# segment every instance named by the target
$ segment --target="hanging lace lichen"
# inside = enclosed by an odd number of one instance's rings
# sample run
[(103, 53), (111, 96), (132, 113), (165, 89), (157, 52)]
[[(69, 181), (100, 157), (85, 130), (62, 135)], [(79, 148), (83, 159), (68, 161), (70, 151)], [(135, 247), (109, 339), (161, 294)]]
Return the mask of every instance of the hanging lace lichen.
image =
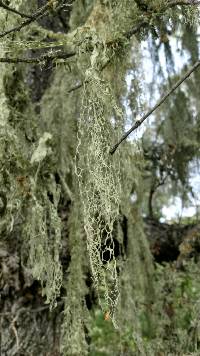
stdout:
[(98, 64), (100, 52), (96, 46), (91, 57), (91, 68), (87, 70), (86, 75), (82, 105), (82, 110), (79, 122), (78, 135), (78, 144), (76, 158), (76, 173), (78, 177), (81, 201), (83, 209), (83, 216), (84, 226), (87, 238), (87, 246), (89, 254), (90, 264), (93, 279), (98, 295), (101, 307), (104, 311), (108, 310), (112, 319), (118, 298), (118, 288), (116, 262), (114, 254), (113, 225), (119, 213), (120, 184), (119, 163), (116, 155), (114, 160), (109, 153), (110, 145), (116, 135), (115, 129), (112, 123), (113, 114), (117, 112), (117, 108), (109, 87), (100, 77), (98, 69)]
[(58, 217), (55, 205), (50, 202), (45, 192), (42, 197), (43, 202), (40, 202), (36, 199), (34, 199), (27, 216), (27, 222), (24, 228), (24, 232), (30, 249), (29, 252), (28, 264), (31, 268), (33, 277), (41, 281), (42, 289), (42, 294), (46, 296), (46, 303), (50, 303), (50, 307), (56, 306), (56, 298), (59, 294), (62, 281), (62, 270), (59, 258), (59, 254), (61, 241), (61, 225), (59, 217)]

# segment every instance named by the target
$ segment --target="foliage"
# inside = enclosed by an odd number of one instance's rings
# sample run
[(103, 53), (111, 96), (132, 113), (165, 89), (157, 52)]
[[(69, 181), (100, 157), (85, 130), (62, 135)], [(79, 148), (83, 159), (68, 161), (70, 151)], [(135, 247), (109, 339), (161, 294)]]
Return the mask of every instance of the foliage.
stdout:
[[(92, 320), (91, 331), (91, 336), (90, 355), (118, 355), (122, 354), (133, 355), (155, 355), (169, 353), (173, 355), (185, 354), (198, 355), (199, 349), (199, 317), (198, 313), (199, 305), (199, 265), (192, 261), (184, 265), (184, 271), (177, 271), (174, 265), (157, 265), (155, 273), (156, 289), (156, 301), (146, 305), (145, 309), (142, 300), (137, 300), (137, 308), (139, 315), (139, 321), (142, 332), (142, 338), (140, 341), (136, 336), (133, 327), (127, 323), (122, 333), (114, 329), (110, 322), (103, 320), (102, 316), (96, 310), (95, 316)], [(149, 324), (148, 308), (153, 317), (152, 323)], [(143, 348), (138, 349), (138, 340), (143, 344)], [(126, 316), (126, 320), (130, 317), (127, 310)]]

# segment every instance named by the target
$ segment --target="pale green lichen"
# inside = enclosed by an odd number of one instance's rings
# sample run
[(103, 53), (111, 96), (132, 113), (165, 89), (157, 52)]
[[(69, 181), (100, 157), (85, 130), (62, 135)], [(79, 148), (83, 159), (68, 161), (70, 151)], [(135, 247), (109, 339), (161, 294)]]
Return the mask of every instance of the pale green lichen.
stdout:
[(88, 345), (87, 345), (85, 332), (88, 322), (88, 318), (85, 297), (87, 290), (85, 282), (85, 275), (87, 263), (87, 255), (84, 237), (84, 231), (82, 226), (82, 222), (79, 215), (80, 207), (75, 203), (71, 211), (70, 218), (68, 223), (69, 231), (69, 246), (71, 257), (70, 264), (68, 270), (68, 277), (64, 284), (66, 291), (64, 310), (64, 318), (62, 327), (61, 346), (61, 351), (62, 355), (66, 356), (70, 355), (74, 356), (83, 355), (88, 355)]
[(95, 47), (90, 59), (90, 68), (86, 70), (84, 90), (81, 113), (79, 121), (78, 134), (78, 142), (76, 158), (76, 173), (78, 178), (81, 200), (83, 208), (83, 216), (84, 226), (87, 238), (87, 245), (94, 284), (98, 291), (99, 300), (104, 312), (107, 308), (113, 316), (119, 293), (118, 288), (116, 262), (114, 254), (113, 225), (119, 213), (119, 207), (121, 190), (120, 181), (120, 167), (117, 160), (114, 160), (109, 154), (110, 145), (118, 135), (111, 117), (115, 115), (119, 117), (121, 113), (116, 104), (109, 85), (101, 78), (99, 70), (101, 64), (105, 57), (104, 51), (102, 52), (103, 43), (94, 35)]
[[(40, 201), (35, 197), (33, 195), (27, 211), (26, 221), (24, 225), (24, 236), (26, 243), (29, 247), (28, 261), (27, 262), (32, 271), (33, 277), (41, 282), (42, 288), (42, 292), (46, 297), (46, 301), (52, 307), (56, 305), (56, 299), (59, 294), (62, 283), (62, 270), (59, 257), (59, 254), (61, 246), (61, 222), (57, 212), (57, 204), (50, 202), (45, 192), (40, 197)], [(56, 202), (56, 196), (54, 201)]]
[[(99, 292), (103, 287), (106, 306), (113, 314), (117, 300), (118, 293), (116, 263), (114, 255), (113, 232), (113, 225), (119, 213), (119, 198), (121, 189), (119, 179), (119, 167), (118, 162), (114, 161), (109, 154), (110, 141), (112, 140), (112, 131), (115, 138), (116, 136), (115, 131), (110, 121), (113, 108), (113, 101), (108, 87), (98, 77), (94, 77), (95, 73), (91, 73), (90, 79), (86, 85), (82, 108), (82, 112), (79, 124), (79, 134), (78, 139), (76, 172), (78, 177), (81, 199), (83, 207), (83, 214), (84, 226), (87, 237), (87, 244), (94, 283)], [(104, 260), (107, 253), (108, 255), (108, 261)]]

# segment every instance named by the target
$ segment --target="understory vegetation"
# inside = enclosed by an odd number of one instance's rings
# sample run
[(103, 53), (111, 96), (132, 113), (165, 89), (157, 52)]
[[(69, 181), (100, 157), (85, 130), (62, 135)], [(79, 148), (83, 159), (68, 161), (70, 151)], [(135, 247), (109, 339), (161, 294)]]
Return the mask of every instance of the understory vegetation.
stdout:
[[(0, 0), (0, 242), (0, 287), (1, 291), (0, 308), (1, 327), (0, 350), (3, 355), (49, 355), (79, 356), (145, 355), (149, 356), (176, 355), (200, 355), (200, 234), (199, 211), (200, 105), (200, 5), (199, 1), (157, 0), (52, 0), (48, 1)], [(182, 203), (182, 210), (193, 206), (191, 215), (165, 217), (164, 208), (170, 211), (177, 198)]]

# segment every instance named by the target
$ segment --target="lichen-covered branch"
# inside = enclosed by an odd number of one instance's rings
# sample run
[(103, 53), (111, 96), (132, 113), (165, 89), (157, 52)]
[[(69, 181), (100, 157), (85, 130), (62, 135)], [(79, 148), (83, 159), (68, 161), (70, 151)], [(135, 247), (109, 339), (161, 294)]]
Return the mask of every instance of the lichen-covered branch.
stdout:
[(0, 63), (13, 63), (17, 64), (18, 63), (22, 63), (33, 64), (33, 63), (42, 65), (40, 64), (46, 63), (50, 61), (62, 59), (64, 60), (72, 57), (75, 56), (76, 53), (75, 52), (67, 53), (58, 52), (56, 53), (52, 53), (54, 54), (49, 53), (39, 56), (41, 57), (31, 58), (22, 57), (16, 58), (8, 57), (4, 58), (0, 58)]
[[(124, 38), (130, 40), (132, 36), (138, 33), (142, 30), (148, 27), (150, 21), (155, 14), (157, 17), (161, 15), (166, 11), (171, 8), (178, 6), (189, 6), (194, 5), (199, 6), (200, 2), (188, 1), (173, 1), (169, 3), (163, 8), (159, 12), (159, 14), (153, 11), (150, 13), (144, 14), (140, 21), (138, 25), (134, 25), (131, 29), (126, 32), (122, 33), (122, 37), (113, 39), (106, 41), (107, 48), (111, 48), (118, 45), (122, 42)], [(42, 17), (47, 14), (51, 6), (50, 0), (46, 5), (39, 9), (31, 16), (27, 15), (28, 19), (24, 21), (19, 25), (15, 27), (0, 34), (0, 38), (1, 38), (11, 33), (20, 31), (23, 28), (29, 25), (33, 22), (36, 21)], [(65, 59), (71, 57), (71, 55), (61, 54), (57, 55), (53, 54), (53, 58), (48, 55), (43, 55), (43, 58), (39, 57), (40, 58), (19, 58), (21, 57), (13, 58), (0, 58), (0, 63), (28, 63), (26, 64), (37, 63), (40, 65), (41, 61), (45, 61), (49, 59)], [(65, 41), (71, 43), (73, 35), (71, 32), (69, 36), (65, 35)], [(55, 9), (59, 10), (64, 7), (68, 6), (72, 6), (72, 3), (68, 4), (62, 4)], [(88, 49), (89, 52), (93, 50), (92, 44)], [(76, 85), (75, 88), (70, 89), (69, 92), (76, 90)], [(103, 70), (110, 61), (107, 61), (106, 65), (102, 67)], [(83, 29), (79, 28), (79, 31), (85, 30), (83, 25)], [(78, 53), (74, 52), (72, 55), (76, 55)], [(77, 29), (74, 34), (76, 36)], [(82, 85), (78, 85), (79, 89)], [(1, 8), (1, 2), (0, 5)]]
[[(6, 36), (11, 33), (19, 32), (21, 29), (26, 27), (32, 23), (33, 22), (38, 20), (47, 14), (49, 10), (50, 10), (52, 5), (52, 1), (50, 0), (44, 6), (39, 9), (30, 17), (26, 20), (22, 22), (21, 23), (21, 24), (1, 33), (0, 34), (0, 38), (2, 38)], [(65, 3), (64, 5), (60, 5), (55, 9), (57, 10), (67, 6)], [(69, 5), (68, 6), (72, 6), (70, 5)]]

